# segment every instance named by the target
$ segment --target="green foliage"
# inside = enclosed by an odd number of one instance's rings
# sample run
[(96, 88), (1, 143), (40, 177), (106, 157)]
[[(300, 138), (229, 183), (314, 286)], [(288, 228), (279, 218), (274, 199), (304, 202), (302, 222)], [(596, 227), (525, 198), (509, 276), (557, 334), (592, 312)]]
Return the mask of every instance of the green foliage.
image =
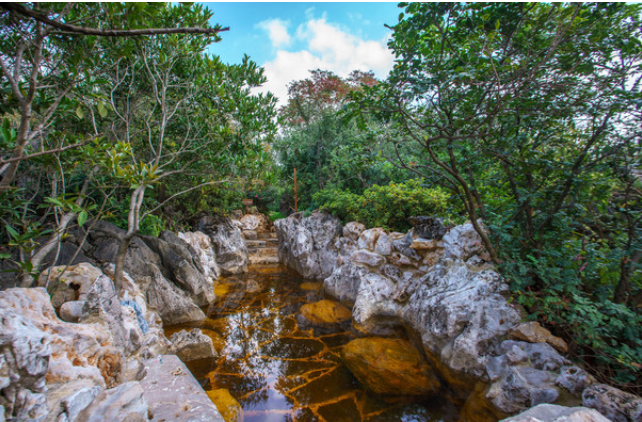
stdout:
[(271, 221), (273, 222), (279, 219), (285, 218), (287, 217), (283, 214), (277, 211), (269, 211), (268, 216), (270, 220)]
[(148, 235), (156, 237), (160, 235), (162, 231), (166, 230), (166, 225), (164, 220), (160, 217), (153, 214), (148, 214), (141, 222), (140, 229), (140, 233), (144, 235)]
[(340, 217), (343, 222), (356, 221), (363, 223), (368, 227), (381, 227), (392, 230), (406, 231), (411, 227), (407, 219), (412, 216), (427, 215), (445, 216), (448, 208), (449, 194), (438, 188), (427, 188), (423, 186), (420, 180), (411, 179), (403, 183), (391, 183), (386, 186), (375, 185), (365, 190), (362, 195), (336, 189), (323, 190), (314, 195), (314, 201), (318, 204), (320, 209), (324, 209)]

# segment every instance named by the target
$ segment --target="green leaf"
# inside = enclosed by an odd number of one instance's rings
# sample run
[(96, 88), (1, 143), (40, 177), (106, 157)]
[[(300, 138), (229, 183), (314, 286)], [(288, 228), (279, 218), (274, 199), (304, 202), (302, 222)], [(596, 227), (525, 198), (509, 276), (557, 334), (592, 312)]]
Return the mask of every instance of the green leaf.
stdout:
[(101, 102), (102, 103), (98, 103), (97, 107), (99, 114), (102, 118), (105, 118), (107, 116), (108, 112), (106, 106)]
[(80, 120), (84, 118), (84, 113), (81, 106), (78, 106), (76, 110), (76, 114)]
[(83, 226), (87, 220), (88, 216), (87, 212), (83, 210), (83, 211), (80, 212), (77, 218), (79, 226)]

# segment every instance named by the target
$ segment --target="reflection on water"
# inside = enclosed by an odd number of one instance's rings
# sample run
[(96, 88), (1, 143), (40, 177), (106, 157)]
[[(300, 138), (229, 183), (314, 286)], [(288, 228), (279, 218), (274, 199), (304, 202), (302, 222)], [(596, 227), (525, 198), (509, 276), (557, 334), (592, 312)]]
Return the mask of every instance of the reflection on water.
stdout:
[(455, 407), (442, 398), (418, 402), (413, 398), (377, 396), (367, 392), (341, 362), (340, 354), (342, 346), (358, 336), (349, 322), (331, 327), (315, 328), (301, 323), (297, 317), (298, 309), (304, 304), (324, 299), (322, 291), (284, 267), (253, 267), (250, 272), (241, 276), (220, 280), (217, 289), (217, 300), (208, 311), (209, 318), (199, 323), (165, 328), (168, 336), (184, 328), (200, 328), (211, 337), (220, 355), (214, 360), (207, 359), (189, 362), (187, 366), (206, 389), (228, 389), (244, 410), (245, 421), (449, 421), (457, 419)]

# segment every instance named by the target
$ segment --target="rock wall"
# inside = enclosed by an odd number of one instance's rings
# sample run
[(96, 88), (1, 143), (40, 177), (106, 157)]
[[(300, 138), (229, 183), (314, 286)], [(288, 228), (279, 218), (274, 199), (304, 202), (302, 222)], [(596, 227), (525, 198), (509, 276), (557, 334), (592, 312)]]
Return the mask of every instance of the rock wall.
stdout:
[(223, 275), (233, 275), (242, 273), (247, 271), (249, 262), (247, 248), (240, 229), (241, 223), (235, 220), (212, 216), (205, 216), (200, 219), (195, 226), (197, 230), (204, 233), (209, 236), (216, 255), (217, 262)]
[(282, 263), (297, 270), (304, 277), (317, 280), (323, 280), (332, 273), (337, 259), (337, 251), (334, 245), (341, 233), (342, 228), (338, 218), (327, 214), (315, 213), (305, 219), (302, 213), (297, 213), (285, 219), (276, 220), (274, 224), (279, 242), (279, 258)]
[[(509, 289), (501, 276), (494, 268), (479, 236), (471, 224), (464, 224), (447, 231), (438, 219), (420, 218), (416, 222), (419, 226), (407, 233), (389, 233), (380, 228), (368, 229), (358, 223), (349, 223), (341, 230), (334, 218), (320, 214), (305, 218), (299, 214), (275, 223), (281, 244), (282, 262), (300, 272), (305, 277), (324, 278), (324, 291), (353, 306), (353, 324), (363, 332), (374, 335), (387, 334), (403, 325), (416, 338), (440, 378), (464, 398), (468, 397), (461, 416), (469, 420), (494, 420), (519, 412), (542, 403), (569, 402), (595, 408), (607, 416), (608, 405), (597, 405), (596, 394), (586, 394), (596, 383), (590, 375), (558, 353), (566, 348), (566, 344), (535, 323), (520, 324), (522, 311), (508, 301)], [(642, 401), (636, 402), (627, 409), (627, 420), (636, 420)], [(617, 407), (615, 395), (602, 394), (600, 398), (611, 397), (610, 405)]]

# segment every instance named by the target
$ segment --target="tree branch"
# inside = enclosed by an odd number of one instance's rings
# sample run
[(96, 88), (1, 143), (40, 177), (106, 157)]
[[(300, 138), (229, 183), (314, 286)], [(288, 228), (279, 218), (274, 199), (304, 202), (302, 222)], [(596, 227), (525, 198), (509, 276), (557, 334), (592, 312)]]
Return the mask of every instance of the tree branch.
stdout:
[(223, 28), (219, 26), (212, 28), (154, 28), (129, 30), (119, 29), (103, 29), (82, 27), (64, 23), (51, 19), (45, 15), (39, 13), (25, 7), (17, 3), (0, 3), (0, 7), (34, 19), (39, 22), (53, 27), (71, 34), (122, 37), (151, 35), (174, 34), (192, 34), (215, 35), (221, 32), (229, 31), (229, 27)]

